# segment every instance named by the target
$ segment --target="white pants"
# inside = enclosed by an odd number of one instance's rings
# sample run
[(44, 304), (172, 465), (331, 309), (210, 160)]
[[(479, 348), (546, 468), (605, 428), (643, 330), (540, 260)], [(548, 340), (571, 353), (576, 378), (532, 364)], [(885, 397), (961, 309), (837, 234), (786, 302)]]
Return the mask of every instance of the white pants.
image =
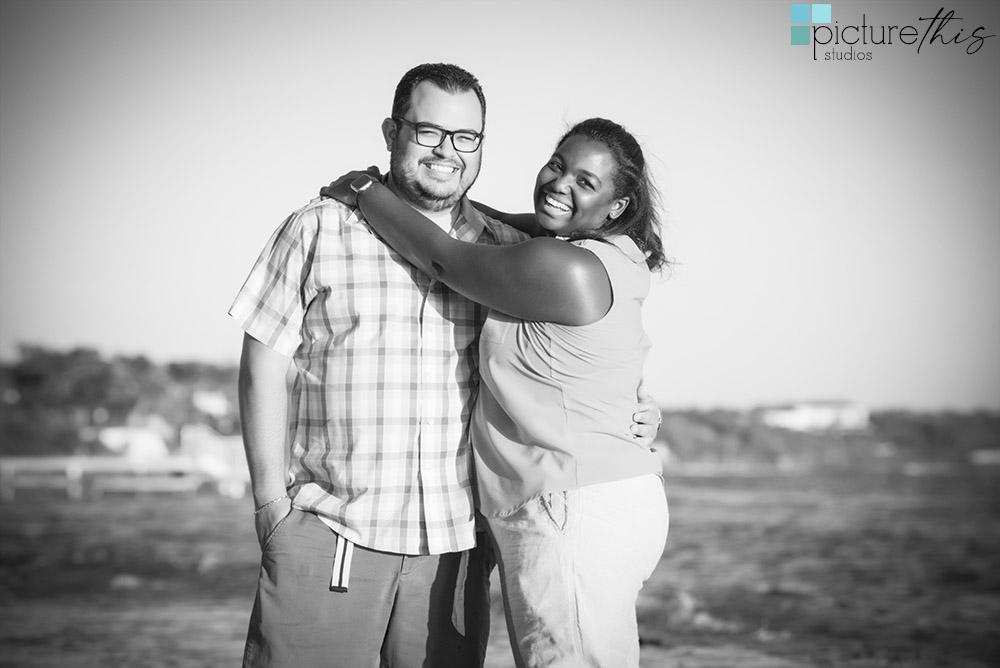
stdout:
[(638, 668), (639, 646), (635, 607), (638, 593), (662, 556), (668, 528), (668, 510), (661, 477), (650, 475), (543, 495), (505, 515), (487, 518), (497, 555), (512, 647), (518, 668)]

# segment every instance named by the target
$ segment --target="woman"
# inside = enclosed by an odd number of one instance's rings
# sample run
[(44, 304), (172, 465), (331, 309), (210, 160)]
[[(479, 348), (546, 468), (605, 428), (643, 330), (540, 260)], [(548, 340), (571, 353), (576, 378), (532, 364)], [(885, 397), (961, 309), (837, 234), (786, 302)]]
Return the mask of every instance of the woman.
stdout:
[(661, 556), (667, 532), (668, 514), (658, 455), (636, 444), (627, 430), (649, 342), (641, 326), (641, 305), (649, 290), (650, 273), (665, 263), (649, 176), (639, 144), (622, 126), (596, 117), (575, 125), (559, 142), (553, 156), (538, 174), (534, 194), (535, 220), (549, 234), (512, 246), (488, 246), (458, 241), (396, 197), (386, 186), (362, 179), (348, 188), (357, 173), (340, 178), (329, 195), (359, 208), (373, 229), (408, 261), (463, 295), (492, 308), (480, 338), (480, 393), (472, 421), (479, 508), (486, 519), (496, 549), (512, 644), (519, 666), (638, 666), (639, 650), (635, 608), (638, 593)]

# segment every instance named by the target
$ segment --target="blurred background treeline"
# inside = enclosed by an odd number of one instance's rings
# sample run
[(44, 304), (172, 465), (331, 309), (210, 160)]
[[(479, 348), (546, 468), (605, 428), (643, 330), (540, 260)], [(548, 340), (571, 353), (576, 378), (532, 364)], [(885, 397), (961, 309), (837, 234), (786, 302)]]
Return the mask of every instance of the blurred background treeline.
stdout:
[[(867, 411), (862, 407), (839, 401), (807, 402), (784, 406), (762, 407), (746, 411), (718, 409), (714, 410), (667, 410), (659, 437), (669, 446), (669, 459), (678, 467), (706, 466), (747, 470), (769, 469), (792, 472), (799, 470), (863, 470), (875, 473), (903, 472), (912, 475), (952, 472), (995, 463), (993, 454), (1000, 445), (1000, 413), (985, 410), (968, 412), (889, 409)], [(836, 422), (837, 411), (846, 410), (862, 411), (862, 417), (846, 427)], [(808, 421), (808, 413), (826, 409), (831, 417)], [(799, 424), (781, 418), (804, 415)]]
[[(695, 470), (699, 467), (772, 470), (829, 469), (904, 470), (910, 474), (991, 463), (990, 452), (1000, 448), (1000, 413), (993, 411), (914, 411), (899, 409), (872, 410), (846, 400), (802, 401), (747, 409), (666, 409), (658, 444), (667, 465)], [(17, 360), (0, 363), (0, 456), (51, 456), (111, 454), (98, 437), (102, 429), (120, 426), (158, 425), (169, 450), (177, 451), (181, 429), (190, 424), (206, 425), (221, 435), (238, 435), (239, 425), (236, 392), (237, 366), (195, 362), (157, 363), (144, 356), (104, 355), (92, 348), (55, 349), (37, 345), (20, 345)]]
[(155, 363), (145, 356), (103, 355), (91, 347), (61, 350), (34, 345), (20, 345), (17, 360), (0, 364), (0, 396), (3, 402), (0, 417), (0, 456), (49, 455), (53, 456), (110, 454), (109, 448), (98, 439), (101, 428), (157, 424), (168, 448), (176, 451), (182, 426), (194, 424), (207, 425), (220, 434), (232, 435), (239, 432), (236, 386), (238, 367), (198, 362)]

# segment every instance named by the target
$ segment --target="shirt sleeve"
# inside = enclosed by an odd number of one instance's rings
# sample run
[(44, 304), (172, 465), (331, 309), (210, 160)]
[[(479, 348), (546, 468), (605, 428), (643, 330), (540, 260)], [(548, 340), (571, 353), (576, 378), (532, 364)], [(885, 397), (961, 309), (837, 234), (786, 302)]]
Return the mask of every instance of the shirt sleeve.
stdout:
[(273, 234), (265, 246), (229, 310), (229, 314), (246, 333), (279, 353), (292, 357), (302, 341), (302, 325), (306, 309), (317, 293), (312, 280), (312, 263), (316, 253), (318, 221), (314, 210), (306, 209), (292, 214)]

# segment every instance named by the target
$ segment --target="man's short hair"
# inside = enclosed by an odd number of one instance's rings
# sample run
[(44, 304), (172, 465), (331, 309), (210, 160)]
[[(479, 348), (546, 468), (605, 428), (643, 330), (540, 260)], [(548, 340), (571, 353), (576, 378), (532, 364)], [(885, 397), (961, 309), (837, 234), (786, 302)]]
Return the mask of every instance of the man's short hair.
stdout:
[(423, 81), (428, 81), (445, 91), (451, 93), (460, 93), (471, 91), (475, 93), (481, 105), (482, 113), (483, 130), (485, 130), (486, 102), (482, 88), (477, 78), (467, 71), (455, 65), (440, 63), (426, 63), (417, 66), (408, 71), (400, 80), (395, 91), (391, 113), (393, 117), (404, 117), (410, 108), (413, 90)]

